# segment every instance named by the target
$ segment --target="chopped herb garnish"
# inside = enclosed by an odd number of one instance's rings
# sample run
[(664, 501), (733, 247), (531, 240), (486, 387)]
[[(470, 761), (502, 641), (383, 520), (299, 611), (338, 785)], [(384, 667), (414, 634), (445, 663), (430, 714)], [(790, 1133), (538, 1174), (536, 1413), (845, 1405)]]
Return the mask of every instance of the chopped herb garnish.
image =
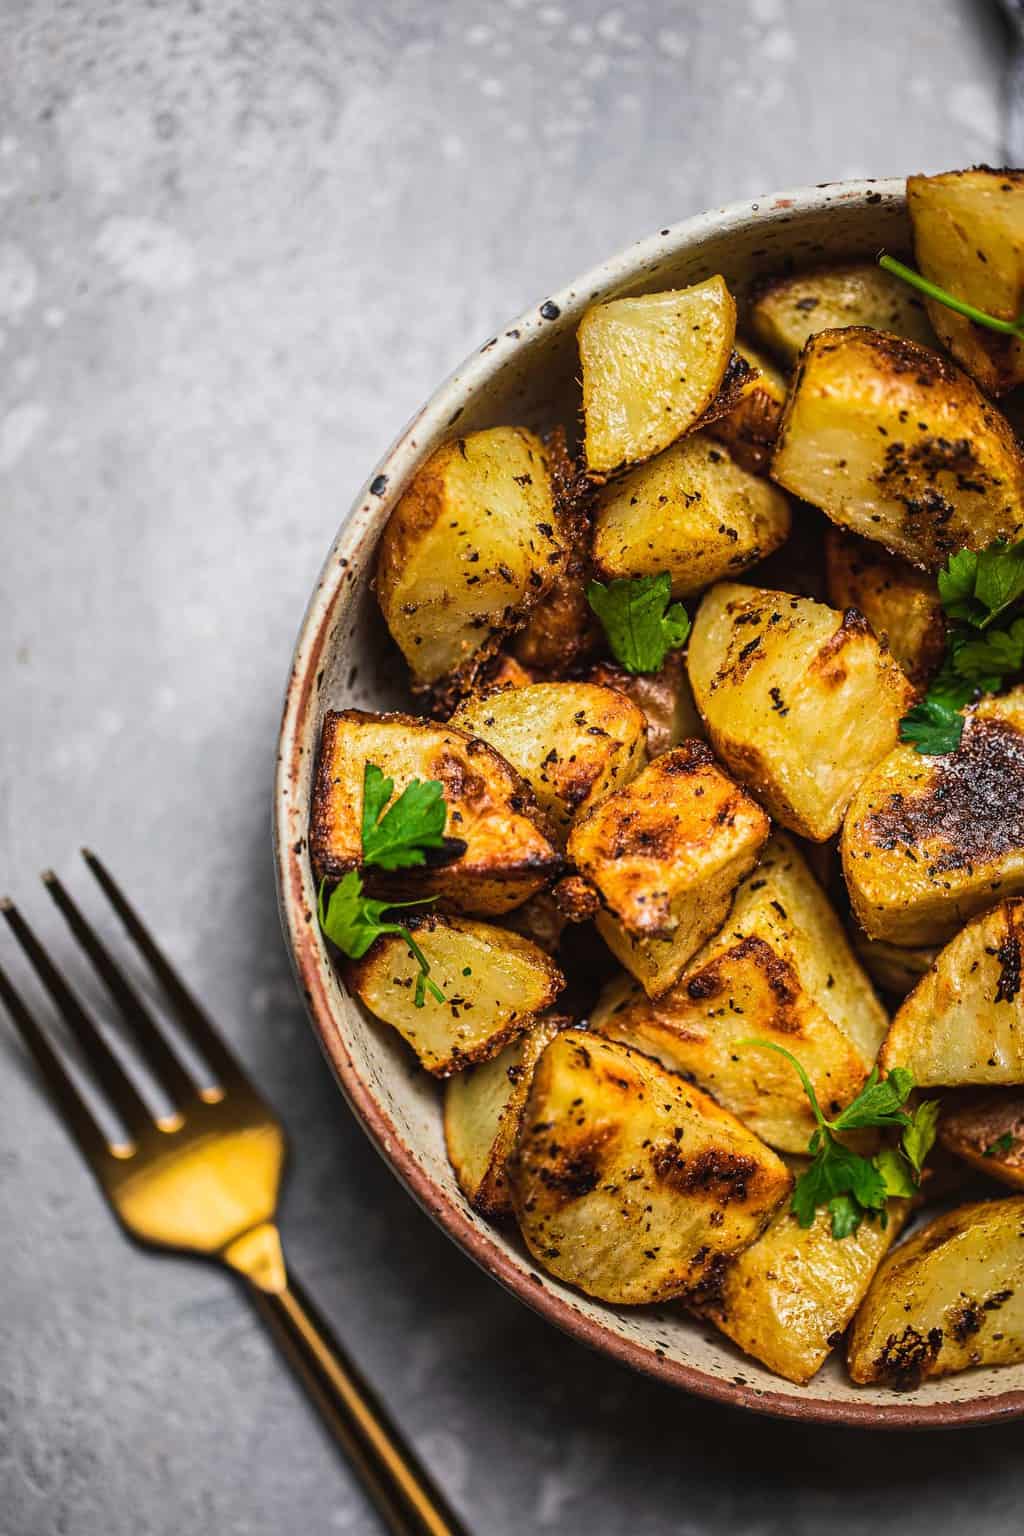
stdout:
[(993, 1158), (1007, 1153), (1013, 1149), (1014, 1139), (1012, 1132), (1006, 1132), (994, 1140), (984, 1151), (983, 1156), (987, 1158)]
[(1012, 676), (1024, 669), (1024, 617), (1019, 606), (1024, 596), (1024, 541), (1011, 545), (999, 539), (980, 551), (962, 550), (950, 557), (945, 568), (938, 575), (939, 596), (949, 621), (945, 659), (922, 700), (911, 709), (901, 722), (900, 738), (924, 755), (944, 755), (959, 747), (964, 724), (962, 709), (980, 694), (998, 692)]
[(629, 672), (636, 674), (657, 672), (663, 664), (667, 653), (682, 646), (689, 635), (690, 619), (682, 603), (671, 603), (671, 576), (667, 570), (656, 575), (616, 579), (607, 585), (594, 579), (585, 589), (588, 602), (602, 624), (615, 659)]
[[(924, 1101), (910, 1114), (904, 1107), (915, 1084), (911, 1072), (897, 1067), (882, 1081), (875, 1066), (860, 1093), (834, 1120), (824, 1117), (811, 1081), (801, 1063), (787, 1049), (767, 1040), (747, 1039), (739, 1044), (773, 1050), (788, 1060), (798, 1074), (818, 1124), (809, 1141), (810, 1167), (796, 1180), (790, 1208), (803, 1229), (812, 1226), (819, 1206), (828, 1206), (833, 1238), (839, 1240), (856, 1233), (865, 1215), (879, 1215), (884, 1227), (886, 1202), (891, 1196), (912, 1196), (919, 1186), (922, 1167), (935, 1139), (939, 1101)], [(900, 1129), (900, 1146), (885, 1148), (869, 1159), (855, 1152), (838, 1139), (840, 1133), (871, 1127)]]
[(428, 904), (437, 898), (429, 897), (417, 901), (391, 902), (372, 899), (364, 895), (362, 879), (357, 870), (348, 872), (332, 892), (325, 908), (324, 901), (325, 882), (321, 884), (318, 899), (318, 914), (321, 927), (326, 935), (344, 954), (354, 959), (361, 958), (377, 938), (388, 933), (402, 937), (420, 967), (416, 980), (414, 1002), (416, 1007), (424, 1006), (426, 989), (440, 1004), (446, 1001), (443, 991), (429, 978), (430, 964), (405, 925), (382, 919), (386, 911)]
[(895, 258), (883, 252), (878, 257), (879, 265), (885, 270), (951, 310), (980, 325), (996, 332), (1024, 339), (1024, 314), (1013, 321), (994, 316), (959, 298)]

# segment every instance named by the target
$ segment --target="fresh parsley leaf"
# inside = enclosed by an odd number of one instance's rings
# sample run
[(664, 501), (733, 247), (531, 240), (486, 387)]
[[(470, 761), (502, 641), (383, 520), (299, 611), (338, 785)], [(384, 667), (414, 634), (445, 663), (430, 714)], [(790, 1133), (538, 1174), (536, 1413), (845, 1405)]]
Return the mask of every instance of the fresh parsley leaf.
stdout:
[(980, 325), (1003, 334), (1024, 338), (1024, 319), (1007, 320), (994, 316), (955, 296), (903, 263), (883, 252), (878, 257), (879, 266), (945, 306)]
[(872, 1160), (884, 1183), (886, 1197), (911, 1197), (917, 1193), (917, 1183), (906, 1159), (897, 1148), (887, 1147), (880, 1150)]
[(1001, 687), (1004, 676), (1024, 668), (1024, 616), (1012, 622), (1007, 628), (992, 630), (976, 638), (965, 640), (955, 648), (955, 667), (963, 678), (984, 691), (994, 691)]
[(920, 1175), (925, 1161), (935, 1142), (940, 1108), (939, 1100), (927, 1100), (922, 1102), (913, 1110), (909, 1123), (904, 1129), (901, 1136), (901, 1151), (916, 1174)]
[(849, 1193), (833, 1197), (828, 1203), (831, 1220), (831, 1234), (834, 1240), (841, 1240), (856, 1233), (863, 1219), (863, 1213), (854, 1198)]
[(322, 882), (318, 894), (318, 915), (321, 928), (328, 938), (349, 958), (360, 959), (378, 937), (385, 934), (394, 934), (403, 938), (420, 967), (414, 995), (415, 1006), (423, 1007), (427, 989), (439, 1004), (447, 1001), (442, 991), (429, 977), (430, 965), (407, 927), (402, 924), (383, 920), (386, 911), (428, 904), (437, 898), (433, 897), (399, 903), (376, 900), (365, 896), (361, 875), (353, 869), (347, 873), (332, 892), (326, 904), (324, 899), (326, 882)]
[(635, 674), (657, 672), (669, 651), (681, 647), (689, 636), (690, 620), (682, 603), (671, 603), (671, 579), (669, 571), (643, 577), (614, 579), (608, 586), (594, 579), (585, 589), (588, 603), (602, 624), (615, 659), (628, 671)]
[(860, 1093), (830, 1124), (835, 1131), (845, 1131), (868, 1127), (879, 1127), (891, 1125), (906, 1126), (910, 1123), (909, 1117), (901, 1108), (913, 1086), (913, 1075), (904, 1068), (897, 1067), (883, 1080), (879, 1080), (879, 1069), (875, 1066)]
[(945, 568), (938, 573), (937, 581), (940, 598), (944, 610), (949, 617), (967, 622), (974, 622), (975, 617), (984, 617), (983, 612), (975, 599), (975, 585), (977, 574), (977, 552), (967, 549), (963, 549), (949, 557)]
[(964, 726), (964, 720), (960, 710), (945, 699), (928, 696), (912, 707), (900, 722), (900, 740), (914, 746), (919, 754), (940, 756), (952, 753), (959, 747)]
[(992, 1142), (984, 1151), (983, 1156), (988, 1159), (1010, 1152), (1014, 1144), (1014, 1138), (1012, 1132), (1006, 1132)]
[(393, 803), (389, 805), (394, 787), (393, 779), (385, 777), (378, 765), (367, 763), (364, 772), (362, 824), (362, 846), (364, 861), (387, 871), (425, 864), (425, 850), (443, 847), (447, 813), (442, 784), (435, 780), (412, 780)]
[(1024, 541), (1009, 546), (1004, 540), (996, 540), (977, 554), (974, 597), (988, 613), (981, 627), (987, 627), (1024, 594)]

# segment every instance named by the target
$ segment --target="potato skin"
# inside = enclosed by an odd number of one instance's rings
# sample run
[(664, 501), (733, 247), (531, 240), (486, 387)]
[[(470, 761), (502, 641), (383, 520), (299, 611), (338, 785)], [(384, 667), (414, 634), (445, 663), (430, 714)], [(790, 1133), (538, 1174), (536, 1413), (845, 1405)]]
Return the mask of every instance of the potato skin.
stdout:
[(966, 374), (938, 354), (906, 340), (864, 328), (822, 331), (803, 350), (777, 438), (770, 474), (784, 488), (821, 508), (831, 519), (925, 569), (936, 570), (959, 548), (982, 549), (996, 538), (1018, 539), (1024, 526), (1024, 466), (1019, 445), (1006, 420)]
[(787, 394), (786, 378), (765, 356), (740, 342), (736, 349), (752, 370), (752, 375), (741, 385), (739, 401), (733, 409), (708, 428), (710, 435), (726, 444), (735, 463), (748, 472), (763, 475), (767, 474)]
[(851, 1377), (857, 1384), (880, 1383), (903, 1389), (916, 1387), (923, 1381), (978, 1365), (1010, 1364), (1024, 1359), (1024, 1196), (965, 1205), (937, 1218), (892, 1251), (880, 1266), (852, 1327), (847, 1362)]
[(828, 602), (838, 609), (856, 608), (864, 614), (878, 638), (886, 645), (914, 686), (924, 686), (940, 665), (944, 655), (947, 626), (935, 579), (875, 544), (830, 526), (825, 537)]
[(971, 916), (1002, 896), (1024, 893), (1024, 845), (1018, 845), (1019, 828), (1024, 820), (1024, 687), (1000, 697), (987, 697), (968, 711), (960, 748), (945, 756), (922, 756), (911, 745), (899, 745), (868, 773), (848, 809), (841, 842), (844, 875), (855, 915), (867, 936), (907, 947), (945, 943)]
[(348, 710), (328, 713), (324, 719), (312, 800), (309, 847), (317, 879), (337, 879), (362, 863), (362, 790), (365, 765), (371, 761), (393, 780), (398, 794), (412, 778), (441, 781), (448, 808), (446, 835), (466, 841), (463, 855), (441, 866), (385, 872), (371, 868), (365, 874), (366, 887), (380, 897), (437, 895), (440, 909), (495, 915), (511, 910), (548, 883), (560, 871), (562, 863), (544, 816), (525, 781), (488, 745), (454, 729), (413, 716)]
[(1016, 1085), (970, 1096), (968, 1101), (945, 1105), (939, 1122), (938, 1137), (940, 1144), (979, 1173), (997, 1180), (1017, 1190), (1024, 1190), (1024, 1087)]
[(497, 647), (503, 634), (517, 627), (547, 591), (568, 557), (556, 514), (547, 453), (541, 440), (525, 429), (501, 427), (474, 433), (441, 446), (420, 470), (391, 513), (379, 544), (376, 589), (384, 618), (411, 669), (415, 687), (424, 688), (453, 673), (469, 672)]
[(627, 695), (643, 712), (647, 723), (647, 751), (649, 759), (657, 757), (688, 739), (700, 739), (704, 733), (703, 723), (694, 703), (682, 651), (671, 651), (658, 672), (649, 674), (631, 674), (614, 662), (603, 661), (596, 664), (587, 675), (586, 680), (599, 686), (614, 688)]
[(706, 1284), (728, 1258), (758, 1237), (792, 1186), (786, 1166), (735, 1119), (706, 1096), (643, 1055), (579, 1029), (561, 1032), (544, 1051), (533, 1076), (518, 1147), (509, 1168), (513, 1202), (527, 1248), (555, 1276), (600, 1299), (626, 1305), (644, 1304), (690, 1293)]
[(785, 365), (793, 365), (810, 337), (826, 329), (864, 326), (902, 336), (926, 346), (934, 346), (935, 340), (922, 297), (871, 261), (832, 264), (765, 280), (756, 287), (749, 316), (756, 340)]
[[(922, 274), (955, 296), (998, 318), (1016, 321), (1024, 305), (1024, 171), (977, 167), (967, 170), (931, 176), (910, 176), (907, 181), (908, 210), (912, 221), (916, 262)], [(929, 316), (939, 338), (988, 394), (998, 397), (1024, 381), (1024, 346), (1019, 339), (983, 328), (934, 300), (925, 300)]]
[(899, 722), (914, 696), (912, 687), (855, 609), (842, 614), (812, 600), (749, 586), (721, 583), (706, 594), (696, 615), (687, 654), (690, 682), (715, 752), (729, 770), (754, 793), (778, 822), (813, 841), (824, 842), (837, 831), (849, 800), (872, 766), (896, 745)]

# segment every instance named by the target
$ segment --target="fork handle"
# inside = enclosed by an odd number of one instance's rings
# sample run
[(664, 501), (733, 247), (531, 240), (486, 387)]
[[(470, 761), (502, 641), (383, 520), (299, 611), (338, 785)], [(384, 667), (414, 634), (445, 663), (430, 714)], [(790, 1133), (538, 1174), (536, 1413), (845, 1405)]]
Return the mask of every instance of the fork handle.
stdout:
[(228, 1262), (245, 1276), (250, 1297), (362, 1481), (392, 1536), (468, 1536), (468, 1532), (379, 1400), (294, 1277), (285, 1277), (283, 1265), (275, 1276), (253, 1272), (227, 1255)]

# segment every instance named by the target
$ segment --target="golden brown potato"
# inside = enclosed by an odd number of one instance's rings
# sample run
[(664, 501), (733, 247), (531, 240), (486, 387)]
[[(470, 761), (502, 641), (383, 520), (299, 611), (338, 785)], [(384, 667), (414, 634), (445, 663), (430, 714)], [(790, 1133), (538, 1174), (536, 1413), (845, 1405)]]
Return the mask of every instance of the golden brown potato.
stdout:
[(848, 1368), (855, 1383), (880, 1383), (906, 1389), (927, 1380), (978, 1365), (1011, 1364), (1024, 1358), (1024, 1196), (965, 1205), (937, 1218), (892, 1251), (881, 1264), (854, 1323), (849, 1342)]
[(647, 753), (651, 760), (688, 739), (700, 739), (704, 733), (703, 723), (694, 703), (682, 651), (670, 651), (658, 672), (649, 674), (632, 674), (613, 662), (599, 662), (587, 675), (587, 681), (599, 686), (612, 687), (626, 694), (645, 714), (647, 725)]
[(429, 964), (429, 976), (446, 997), (442, 1004), (427, 990), (419, 1007), (414, 1004), (419, 963), (403, 937), (389, 934), (378, 939), (362, 959), (350, 963), (346, 969), (348, 984), (372, 1014), (395, 1028), (413, 1048), (423, 1066), (435, 1076), (445, 1077), (471, 1063), (487, 1060), (552, 1004), (565, 983), (561, 972), (545, 952), (519, 935), (499, 927), (461, 918), (430, 915), (409, 920), (408, 927)]
[(617, 958), (655, 995), (671, 986), (688, 959), (725, 919), (738, 881), (753, 867), (769, 832), (769, 822), (761, 808), (718, 768), (706, 743), (693, 740), (656, 759), (628, 785), (608, 796), (575, 824), (566, 849), (570, 860), (598, 892), (603, 906), (595, 919), (599, 931)]
[(688, 668), (695, 699), (717, 755), (783, 825), (815, 841), (825, 841), (838, 829), (851, 796), (867, 773), (896, 744), (899, 722), (914, 696), (911, 685), (854, 609), (844, 614), (811, 600), (749, 586), (721, 583), (706, 594), (696, 615), (688, 650)]
[(697, 1310), (712, 1321), (740, 1348), (786, 1379), (801, 1384), (810, 1381), (844, 1333), (868, 1289), (875, 1271), (907, 1220), (908, 1201), (889, 1200), (885, 1228), (878, 1219), (865, 1219), (855, 1233), (838, 1242), (832, 1236), (830, 1214), (822, 1207), (810, 1228), (802, 1229), (788, 1208), (776, 1215), (764, 1234), (724, 1269)]
[(917, 686), (925, 685), (941, 663), (945, 652), (946, 622), (934, 577), (913, 567), (900, 557), (889, 555), (881, 546), (847, 533), (833, 526), (826, 532), (825, 545), (829, 603), (839, 609), (855, 608), (864, 614), (878, 638), (885, 643), (909, 679)]
[(451, 726), (491, 744), (529, 783), (559, 838), (563, 841), (575, 819), (613, 789), (627, 785), (646, 763), (646, 720), (640, 708), (619, 691), (578, 682), (548, 682), (472, 697), (451, 717)]
[(495, 1218), (512, 1213), (507, 1178), (507, 1162), (517, 1142), (526, 1100), (536, 1063), (546, 1046), (569, 1021), (556, 1014), (547, 1014), (503, 1048), (499, 1054), (452, 1076), (446, 1083), (444, 1101), (444, 1129), (447, 1152), (461, 1190), (476, 1210)]
[(551, 890), (544, 889), (531, 896), (528, 900), (502, 917), (501, 924), (529, 939), (550, 954), (555, 955), (559, 948), (561, 937), (568, 920), (561, 911)]
[(1017, 1189), (1024, 1189), (1024, 1087), (1001, 1088), (943, 1107), (937, 1134), (941, 1145), (981, 1173)]
[(441, 446), (420, 470), (392, 512), (380, 541), (376, 577), (378, 598), (389, 630), (408, 661), (415, 686), (425, 686), (478, 660), (541, 599), (567, 560), (555, 512), (547, 455), (541, 440), (525, 429), (505, 427), (476, 432)]
[(968, 711), (960, 748), (945, 756), (922, 756), (910, 745), (898, 745), (865, 779), (849, 808), (841, 843), (844, 874), (853, 909), (866, 934), (904, 947), (943, 944), (971, 916), (1002, 896), (1024, 893), (1024, 687), (1001, 697), (987, 697)]
[(921, 296), (869, 260), (818, 268), (774, 278), (761, 285), (751, 306), (750, 319), (755, 338), (786, 365), (794, 363), (808, 338), (826, 329), (861, 326), (896, 334), (925, 345), (934, 346), (935, 340)]
[(787, 383), (781, 372), (766, 357), (741, 342), (736, 349), (753, 371), (741, 388), (739, 402), (734, 409), (708, 428), (711, 435), (727, 445), (736, 464), (749, 472), (762, 475), (767, 473), (787, 394)]
[(914, 947), (900, 946), (881, 939), (871, 939), (858, 929), (854, 931), (854, 949), (859, 961), (874, 983), (881, 991), (895, 997), (905, 997), (932, 966), (938, 953), (938, 947), (933, 945)]
[[(478, 677), (477, 684), (481, 691), (490, 691), (507, 688), (520, 688), (540, 680), (537, 672), (521, 663), (513, 656), (505, 652), (499, 652), (482, 667)], [(461, 703), (461, 695), (457, 702)]]
[(838, 1113), (861, 1089), (886, 1030), (887, 1020), (824, 894), (788, 838), (777, 836), (769, 842), (758, 865), (741, 883), (726, 925), (698, 952), (669, 992), (652, 1001), (623, 979), (611, 983), (591, 1015), (594, 1030), (636, 1047), (698, 1083), (767, 1143), (785, 1152), (805, 1152), (816, 1122), (800, 1081), (790, 1065), (776, 1053), (738, 1046), (753, 1036), (777, 1042), (797, 1056), (807, 1071), (827, 1116)]
[(325, 715), (313, 797), (309, 842), (316, 877), (336, 879), (362, 864), (362, 806), (364, 771), (371, 762), (393, 781), (398, 795), (412, 779), (441, 781), (448, 808), (446, 836), (465, 842), (465, 851), (441, 866), (385, 872), (371, 868), (365, 873), (367, 888), (382, 897), (437, 895), (443, 907), (490, 916), (506, 912), (543, 887), (561, 868), (561, 857), (552, 842), (543, 815), (528, 786), (494, 749), (462, 732), (415, 717), (350, 710)]
[(591, 476), (605, 476), (630, 463), (646, 460), (696, 425), (717, 396), (731, 359), (735, 328), (735, 304), (722, 278), (717, 276), (687, 289), (613, 300), (588, 309), (578, 331), (582, 378), (586, 463)]
[(603, 489), (597, 500), (592, 557), (598, 574), (607, 579), (671, 573), (673, 597), (690, 596), (724, 575), (741, 572), (781, 545), (790, 531), (789, 500), (769, 482), (742, 469), (704, 433), (694, 433)]
[(513, 1202), (527, 1248), (549, 1272), (593, 1296), (618, 1304), (643, 1304), (680, 1296), (704, 1286), (724, 1261), (756, 1239), (790, 1190), (792, 1178), (779, 1158), (714, 1101), (641, 1054), (587, 1032), (570, 1029), (556, 1036), (540, 1058), (530, 1088), (519, 1145), (509, 1167)]
[[(906, 183), (917, 263), (923, 275), (954, 296), (999, 319), (1016, 321), (1024, 308), (1024, 171), (979, 168), (931, 176), (910, 176)], [(998, 396), (1024, 381), (1024, 343), (976, 324), (936, 301), (925, 300), (931, 322), (940, 339), (987, 393)]]
[(821, 508), (832, 520), (927, 569), (937, 569), (959, 548), (981, 549), (998, 537), (1018, 538), (1024, 528), (1024, 459), (1010, 426), (969, 377), (938, 354), (909, 341), (864, 328), (821, 332), (804, 349), (780, 428), (771, 469), (772, 477), (788, 490)]
[(1024, 898), (1011, 898), (972, 919), (940, 952), (933, 966), (904, 1001), (894, 1017), (878, 1060), (884, 1071), (900, 1066), (910, 1069), (918, 1087), (1024, 1083), (1024, 1000), (1021, 996)]

